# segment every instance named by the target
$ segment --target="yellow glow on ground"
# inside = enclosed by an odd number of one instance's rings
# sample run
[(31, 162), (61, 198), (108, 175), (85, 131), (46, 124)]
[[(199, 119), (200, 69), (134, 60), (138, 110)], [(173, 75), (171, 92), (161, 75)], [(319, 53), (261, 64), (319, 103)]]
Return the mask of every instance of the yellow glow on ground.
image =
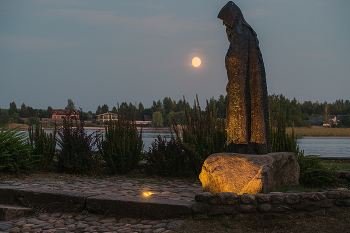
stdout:
[(150, 192), (143, 192), (143, 195), (146, 197), (148, 197), (152, 195), (154, 193)]
[(195, 67), (199, 67), (201, 64), (201, 59), (198, 57), (194, 57), (192, 60), (192, 65)]

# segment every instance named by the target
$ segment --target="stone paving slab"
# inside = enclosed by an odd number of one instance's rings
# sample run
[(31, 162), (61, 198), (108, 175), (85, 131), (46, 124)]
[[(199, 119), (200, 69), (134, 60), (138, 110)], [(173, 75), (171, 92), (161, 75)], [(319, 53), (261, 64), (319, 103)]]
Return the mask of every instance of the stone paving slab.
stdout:
[(109, 213), (117, 216), (145, 218), (172, 218), (191, 214), (191, 207), (194, 203), (195, 195), (203, 192), (200, 181), (198, 180), (186, 181), (178, 180), (146, 178), (133, 178), (119, 177), (99, 179), (76, 177), (72, 176), (68, 178), (29, 177), (21, 179), (0, 179), (0, 204), (15, 204), (32, 208), (40, 212), (83, 212), (87, 210), (94, 213), (105, 214)]
[(31, 212), (32, 210), (33, 209), (23, 207), (6, 205), (0, 204), (0, 221), (5, 221), (10, 220), (19, 216), (22, 216), (27, 214)]
[(90, 212), (98, 214), (110, 214), (118, 216), (156, 219), (169, 218), (174, 218), (184, 216), (188, 216), (192, 214), (191, 207), (195, 202), (173, 200), (159, 199), (155, 199), (144, 197), (131, 197), (125, 196), (125, 197), (112, 194), (106, 194), (102, 195), (94, 196), (86, 198), (86, 209)]
[[(41, 189), (68, 192), (75, 192), (93, 194), (99, 195), (104, 194), (113, 194), (121, 196), (126, 196), (143, 197), (145, 192), (153, 194), (147, 198), (154, 199), (181, 200), (188, 201), (194, 200), (195, 195), (203, 192), (200, 180), (199, 179), (191, 181), (173, 180), (158, 178), (136, 178), (116, 177), (100, 179), (94, 179), (75, 177), (73, 176), (68, 179), (60, 178), (30, 177), (22, 179), (11, 179), (13, 180), (0, 179), (0, 189), (8, 187), (12, 187), (12, 189)], [(5, 203), (10, 204), (15, 200), (3, 200), (0, 194), (0, 203)], [(11, 193), (15, 191), (7, 191)]]

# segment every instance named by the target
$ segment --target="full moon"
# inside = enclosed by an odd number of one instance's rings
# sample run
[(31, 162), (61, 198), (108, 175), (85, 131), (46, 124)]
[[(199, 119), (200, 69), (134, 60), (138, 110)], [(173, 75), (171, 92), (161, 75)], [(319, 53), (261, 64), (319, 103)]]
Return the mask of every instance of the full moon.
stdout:
[(194, 57), (192, 60), (192, 65), (195, 67), (199, 67), (201, 64), (201, 59), (198, 57)]

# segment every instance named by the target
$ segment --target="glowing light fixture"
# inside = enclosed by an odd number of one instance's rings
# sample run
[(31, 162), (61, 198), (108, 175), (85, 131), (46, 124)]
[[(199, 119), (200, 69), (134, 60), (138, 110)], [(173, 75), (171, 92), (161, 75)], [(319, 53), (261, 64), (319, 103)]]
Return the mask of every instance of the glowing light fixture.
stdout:
[(153, 194), (155, 193), (149, 192), (143, 192), (143, 195), (146, 197), (148, 197), (152, 195)]
[(192, 65), (195, 67), (199, 67), (201, 64), (201, 59), (198, 57), (194, 57), (192, 60)]

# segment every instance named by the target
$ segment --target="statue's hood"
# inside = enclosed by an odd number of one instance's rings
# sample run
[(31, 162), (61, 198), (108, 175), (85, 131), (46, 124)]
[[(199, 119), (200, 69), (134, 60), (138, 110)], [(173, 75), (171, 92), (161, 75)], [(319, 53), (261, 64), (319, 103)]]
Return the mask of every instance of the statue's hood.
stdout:
[(250, 25), (246, 22), (240, 9), (236, 4), (231, 1), (229, 1), (221, 10), (218, 15), (218, 18), (224, 21), (230, 26), (233, 28), (232, 34), (239, 33), (237, 34), (242, 34), (242, 25), (244, 25), (252, 29)]

